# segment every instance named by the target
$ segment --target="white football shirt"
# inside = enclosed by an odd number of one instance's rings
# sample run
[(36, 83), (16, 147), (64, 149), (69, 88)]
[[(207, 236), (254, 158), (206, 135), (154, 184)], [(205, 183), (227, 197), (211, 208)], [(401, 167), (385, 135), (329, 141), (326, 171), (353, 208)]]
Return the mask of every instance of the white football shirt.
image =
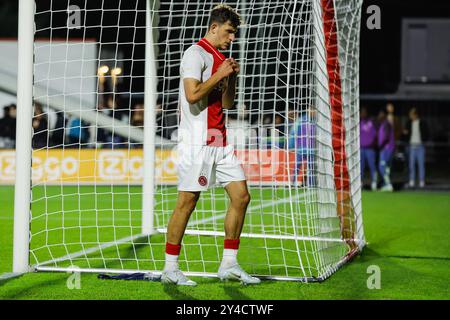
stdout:
[(226, 136), (225, 119), (222, 107), (222, 83), (213, 89), (210, 94), (194, 104), (191, 104), (187, 101), (184, 88), (183, 80), (187, 78), (192, 78), (202, 82), (207, 81), (217, 70), (221, 63), (225, 60), (225, 56), (203, 38), (197, 43), (188, 48), (183, 55), (180, 67), (179, 106), (180, 110), (180, 121), (178, 133), (178, 141), (190, 145), (227, 146)]

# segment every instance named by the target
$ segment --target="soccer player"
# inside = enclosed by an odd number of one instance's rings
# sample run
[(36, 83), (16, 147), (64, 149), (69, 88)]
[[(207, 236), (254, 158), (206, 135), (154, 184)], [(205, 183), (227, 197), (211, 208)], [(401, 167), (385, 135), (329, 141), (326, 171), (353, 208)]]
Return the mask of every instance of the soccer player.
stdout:
[(178, 261), (182, 240), (189, 218), (195, 207), (201, 192), (206, 190), (217, 180), (225, 189), (230, 199), (230, 205), (224, 221), (225, 233), (223, 257), (217, 274), (221, 280), (232, 279), (240, 281), (245, 284), (257, 284), (261, 280), (251, 276), (239, 267), (237, 255), (246, 211), (250, 198), (243, 170), (235, 155), (233, 146), (228, 144), (223, 109), (230, 109), (234, 104), (237, 75), (239, 71), (239, 64), (232, 58), (226, 58), (219, 50), (226, 50), (235, 38), (235, 34), (240, 23), (240, 17), (230, 6), (218, 5), (211, 11), (208, 31), (205, 37), (184, 52), (180, 68), (180, 83), (179, 94), (180, 120), (178, 138), (178, 198), (175, 208), (168, 224), (167, 234), (165, 266), (161, 278), (161, 282), (181, 285), (196, 286), (195, 282), (187, 278), (179, 269)]

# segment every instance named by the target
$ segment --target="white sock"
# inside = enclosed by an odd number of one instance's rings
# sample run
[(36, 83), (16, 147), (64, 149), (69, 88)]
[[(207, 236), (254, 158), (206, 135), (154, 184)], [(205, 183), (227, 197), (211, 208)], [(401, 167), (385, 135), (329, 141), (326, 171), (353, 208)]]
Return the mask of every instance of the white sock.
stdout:
[(237, 264), (237, 256), (238, 250), (232, 249), (224, 249), (223, 254), (223, 258), (221, 264), (221, 268), (228, 268)]
[(173, 255), (165, 253), (165, 264), (164, 271), (174, 271), (179, 269), (179, 266), (178, 261), (179, 255)]

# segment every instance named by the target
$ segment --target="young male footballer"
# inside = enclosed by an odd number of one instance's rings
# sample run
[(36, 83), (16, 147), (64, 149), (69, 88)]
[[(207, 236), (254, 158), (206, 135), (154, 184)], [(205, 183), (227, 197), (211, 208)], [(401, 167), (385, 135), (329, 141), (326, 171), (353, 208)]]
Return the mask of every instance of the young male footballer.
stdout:
[(242, 167), (235, 156), (233, 146), (228, 143), (223, 110), (232, 108), (234, 103), (237, 75), (240, 69), (239, 64), (232, 58), (227, 58), (218, 50), (226, 50), (235, 39), (235, 35), (240, 24), (240, 17), (230, 6), (218, 5), (211, 11), (207, 35), (183, 53), (180, 69), (180, 85), (179, 92), (180, 122), (178, 132), (178, 197), (176, 205), (167, 227), (167, 236), (165, 266), (160, 280), (164, 283), (170, 283), (181, 285), (196, 286), (195, 282), (187, 278), (179, 268), (178, 260), (183, 236), (189, 219), (200, 196), (201, 191), (205, 191), (217, 181), (224, 187), (230, 199), (230, 203), (224, 222), (225, 233), (223, 257), (218, 272), (218, 277), (222, 280), (231, 279), (240, 281), (245, 284), (257, 284), (261, 280), (251, 276), (240, 267), (237, 260), (237, 255), (246, 211), (250, 198), (245, 176)]

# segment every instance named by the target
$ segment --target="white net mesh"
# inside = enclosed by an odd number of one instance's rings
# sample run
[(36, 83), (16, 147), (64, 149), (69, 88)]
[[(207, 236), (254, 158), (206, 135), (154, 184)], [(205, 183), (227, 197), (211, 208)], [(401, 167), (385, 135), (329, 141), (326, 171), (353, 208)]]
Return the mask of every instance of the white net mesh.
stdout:
[[(183, 52), (205, 35), (210, 11), (215, 4), (201, 1), (150, 1), (149, 6), (156, 60), (157, 74), (149, 79), (157, 91), (154, 196), (153, 222), (157, 232), (151, 236), (142, 234), (142, 195), (143, 173), (143, 131), (145, 64), (145, 60), (146, 0), (106, 0), (52, 1), (36, 2), (34, 100), (44, 106), (35, 105), (33, 145), (33, 167), (30, 263), (39, 270), (64, 270), (73, 266), (89, 271), (127, 272), (161, 270), (163, 266), (166, 226), (177, 201), (176, 144), (178, 113), (179, 68)], [(241, 265), (252, 274), (287, 279), (313, 280), (326, 278), (345, 261), (354, 243), (361, 246), (364, 242), (360, 200), (358, 115), (358, 60), (360, 0), (328, 1), (262, 1), (223, 1), (236, 9), (244, 21), (230, 50), (223, 54), (237, 59), (241, 66), (235, 109), (226, 112), (228, 141), (234, 145), (247, 177), (252, 199), (247, 211), (238, 258)], [(180, 267), (188, 273), (210, 275), (217, 271), (222, 256), (224, 219), (228, 205), (228, 198), (222, 187), (217, 186), (202, 194), (188, 225), (180, 258)], [(345, 162), (337, 168), (335, 160), (339, 151), (335, 141), (344, 141)], [(342, 105), (334, 103), (336, 91), (330, 71), (338, 74)], [(332, 12), (331, 19), (324, 12)]]

